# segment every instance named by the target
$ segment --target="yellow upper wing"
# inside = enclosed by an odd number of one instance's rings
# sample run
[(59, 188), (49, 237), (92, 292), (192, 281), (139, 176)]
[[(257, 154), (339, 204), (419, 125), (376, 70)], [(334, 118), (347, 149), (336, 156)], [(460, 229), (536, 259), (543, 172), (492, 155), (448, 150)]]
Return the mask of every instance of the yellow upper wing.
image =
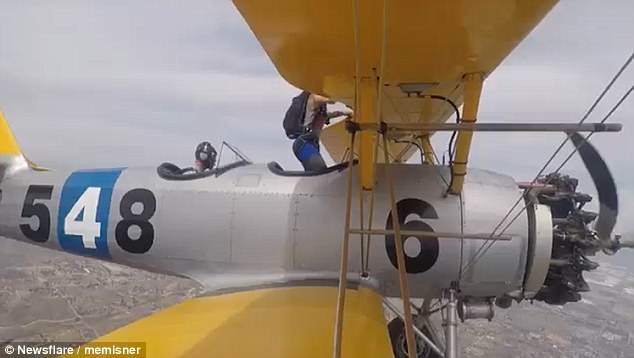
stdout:
[[(536, 25), (555, 4), (556, 0), (303, 0), (234, 0), (235, 4), (282, 76), (290, 83), (300, 88), (325, 95), (348, 104), (353, 105), (356, 60), (359, 60), (360, 78), (376, 78), (379, 74), (384, 33), (385, 37), (382, 113), (381, 119), (387, 122), (443, 122), (453, 114), (452, 108), (441, 101), (406, 96), (399, 84), (416, 84), (425, 93), (445, 96), (460, 105), (463, 100), (462, 78), (465, 74), (477, 72), (488, 75)], [(344, 154), (336, 145), (325, 143), (329, 151), (336, 161)], [(335, 140), (339, 147), (346, 148), (346, 136)]]
[[(288, 287), (265, 289), (191, 299), (115, 331), (89, 344), (97, 345), (101, 342), (146, 342), (147, 357), (276, 357), (327, 357), (332, 355), (333, 333), (337, 292), (336, 287)], [(392, 357), (380, 295), (368, 289), (348, 289), (344, 319), (343, 357)]]

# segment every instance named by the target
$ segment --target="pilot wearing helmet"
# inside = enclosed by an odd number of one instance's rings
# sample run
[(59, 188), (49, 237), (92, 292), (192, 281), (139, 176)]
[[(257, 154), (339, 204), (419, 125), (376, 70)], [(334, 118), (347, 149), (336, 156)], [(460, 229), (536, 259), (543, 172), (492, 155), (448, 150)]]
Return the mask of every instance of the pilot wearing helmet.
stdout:
[(193, 169), (197, 172), (200, 173), (213, 169), (216, 163), (217, 152), (213, 146), (208, 142), (206, 141), (201, 143), (196, 147), (195, 154), (195, 165)]

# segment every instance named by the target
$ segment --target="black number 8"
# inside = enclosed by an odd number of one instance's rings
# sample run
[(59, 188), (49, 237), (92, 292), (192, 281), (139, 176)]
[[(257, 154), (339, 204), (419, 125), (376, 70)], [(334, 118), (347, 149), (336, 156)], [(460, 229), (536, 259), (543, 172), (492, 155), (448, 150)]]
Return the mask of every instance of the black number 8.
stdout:
[[(138, 254), (147, 252), (152, 246), (154, 239), (154, 227), (149, 221), (155, 213), (156, 209), (156, 199), (153, 193), (146, 189), (133, 189), (124, 195), (120, 203), (120, 213), (123, 219), (117, 225), (115, 231), (116, 241), (120, 247), (129, 252)], [(128, 231), (131, 226), (137, 226), (142, 230), (139, 239), (133, 239), (129, 237)], [(142, 213), (137, 214), (132, 213), (132, 206), (136, 203), (141, 203), (143, 207)]]

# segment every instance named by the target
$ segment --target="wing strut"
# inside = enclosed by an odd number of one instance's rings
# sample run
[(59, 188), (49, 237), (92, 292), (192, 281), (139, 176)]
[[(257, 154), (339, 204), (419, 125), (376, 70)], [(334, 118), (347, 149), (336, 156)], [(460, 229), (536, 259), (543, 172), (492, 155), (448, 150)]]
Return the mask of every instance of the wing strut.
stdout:
[[(451, 172), (452, 174), (449, 192), (453, 194), (457, 194), (461, 193), (464, 182), (464, 178), (466, 174), (468, 158), (469, 156), (473, 132), (460, 132), (457, 137), (455, 155), (451, 160), (452, 166)], [(462, 120), (463, 123), (475, 123), (477, 120), (477, 115), (484, 77), (481, 73), (473, 73), (465, 75), (464, 80), (464, 100)]]
[[(414, 358), (418, 356), (416, 350), (417, 350), (413, 327), (410, 295), (404, 255), (404, 247), (400, 227), (400, 220), (393, 220), (393, 225), (396, 249), (400, 288), (401, 298), (403, 303), (405, 330), (409, 358)], [(389, 190), (389, 196), (393, 217), (397, 218), (399, 217), (394, 190), (393, 183), (390, 171), (390, 161), (388, 153), (388, 142), (386, 128), (382, 129), (383, 148), (385, 164), (384, 164), (386, 180)]]
[[(337, 298), (337, 308), (335, 322), (333, 357), (337, 358), (341, 357), (342, 345), (343, 321), (345, 304), (345, 299), (347, 286), (348, 258), (350, 231), (351, 216), (352, 196), (352, 190), (354, 155), (351, 150), (351, 155), (349, 156), (348, 175), (347, 187), (346, 206), (345, 229), (341, 249), (341, 256), (338, 287)], [(351, 134), (350, 148), (354, 148), (356, 133)]]
[[(341, 347), (346, 288), (347, 284), (348, 262), (349, 242), (350, 234), (356, 234), (366, 232), (363, 228), (359, 230), (350, 229), (353, 183), (354, 157), (352, 154), (349, 159), (346, 204), (345, 230), (341, 250), (337, 308), (335, 323), (333, 358), (341, 357)], [(395, 241), (401, 298), (403, 303), (405, 329), (409, 358), (417, 358), (415, 335), (411, 307), (407, 302), (411, 302), (409, 289), (402, 234), (399, 221), (395, 219), (393, 229)], [(383, 124), (380, 131), (382, 135), (385, 175), (390, 194), (389, 198), (393, 215), (398, 218), (398, 210), (390, 168), (391, 168), (388, 147), (387, 125)], [(350, 148), (354, 148), (356, 132), (360, 130), (359, 123), (347, 122), (351, 135)], [(377, 159), (376, 150), (378, 146), (378, 141), (375, 147), (374, 166)], [(367, 230), (369, 239), (372, 229), (370, 224)], [(363, 207), (363, 199), (359, 202)], [(360, 190), (360, 195), (363, 195), (363, 190)]]
[(425, 135), (420, 138), (425, 160), (428, 164), (435, 165), (439, 164), (436, 160), (434, 150), (431, 144), (430, 137), (429, 135)]
[[(355, 139), (360, 123), (381, 123), (383, 77), (384, 73), (388, 23), (388, 0), (384, 0), (382, 6), (382, 43), (378, 77), (374, 68), (374, 76), (361, 77), (361, 71), (362, 61), (360, 48), (361, 42), (360, 35), (359, 0), (353, 0), (355, 51), (355, 123), (347, 128), (351, 134), (346, 203), (345, 232), (342, 243), (337, 306), (335, 324), (333, 358), (341, 358), (341, 350), (345, 297), (347, 283), (349, 240), (351, 232), (350, 224), (351, 220), (352, 190)], [(363, 212), (363, 191), (371, 190), (372, 194), (370, 211), (373, 212), (375, 177), (378, 147), (378, 136), (376, 132), (368, 131), (361, 131), (359, 143), (360, 201), (360, 211)], [(417, 350), (413, 327), (409, 291), (402, 240), (399, 222), (395, 219), (394, 228), (401, 295), (404, 305), (404, 317), (406, 338), (409, 358), (417, 358)], [(397, 207), (390, 172), (390, 166), (388, 148), (387, 130), (385, 126), (381, 126), (385, 163), (386, 177), (390, 192), (390, 198), (393, 214), (398, 218)], [(363, 235), (361, 241), (363, 249)], [(371, 230), (371, 217), (369, 230)], [(362, 272), (366, 269), (362, 266)], [(364, 253), (362, 248), (362, 258)], [(368, 264), (363, 260), (363, 264)]]

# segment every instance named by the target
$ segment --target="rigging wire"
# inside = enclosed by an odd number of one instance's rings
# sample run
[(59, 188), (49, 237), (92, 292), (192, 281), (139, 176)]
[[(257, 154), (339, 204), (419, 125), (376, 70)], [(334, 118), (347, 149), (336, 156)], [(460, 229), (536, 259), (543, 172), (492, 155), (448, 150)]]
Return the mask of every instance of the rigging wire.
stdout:
[[(396, 143), (403, 144), (408, 144), (411, 146), (415, 146), (419, 150), (421, 159), (421, 163), (424, 163), (424, 152), (421, 146), (417, 143), (413, 141), (403, 140), (399, 140), (396, 139), (392, 140)], [(410, 147), (406, 147), (405, 149), (400, 152), (398, 157), (401, 158), (404, 153), (408, 151)]]
[(436, 163), (432, 163), (432, 167), (436, 173), (437, 175), (441, 180), (447, 187), (448, 190), (450, 188), (450, 184), (445, 178), (442, 174), (440, 170), (438, 165), (440, 162), (432, 146), (432, 154), (434, 157), (436, 161)]
[[(611, 88), (612, 86), (629, 65), (634, 58), (634, 51), (609, 83), (595, 100), (591, 107), (586, 112), (579, 122), (579, 124), (583, 124), (589, 116)], [(570, 138), (566, 137), (535, 176), (531, 182), (533, 185), (536, 181), (544, 172), (563, 148)], [(495, 227), (491, 235), (492, 237), (495, 233), (502, 225), (521, 201), (524, 195), (521, 195), (515, 203), (502, 219)]]
[[(491, 239), (484, 243), (465, 267), (463, 273), (476, 261), (483, 256), (493, 245), (497, 241), (499, 236), (503, 235), (510, 226), (524, 213), (528, 206), (529, 205), (524, 205), (523, 207), (510, 221), (501, 231), (498, 236)], [(634, 90), (634, 86), (632, 86), (621, 98), (613, 108), (609, 112), (603, 119), (600, 123), (605, 123), (611, 116), (620, 106), (625, 100)], [(554, 173), (559, 173), (559, 172), (569, 160), (575, 154), (579, 148), (575, 146), (574, 150), (570, 154), (566, 159), (557, 169)], [(586, 136), (586, 141), (590, 138), (594, 132), (592, 132)]]
[[(460, 121), (460, 113), (455, 103), (450, 99), (446, 97), (437, 95), (419, 95), (419, 97), (429, 97), (435, 99), (439, 99), (449, 103), (452, 107), (456, 115), (457, 121)], [(399, 109), (394, 102), (394, 101), (388, 94), (384, 97), (387, 98), (389, 102), (392, 106), (394, 110), (400, 118), (401, 122), (405, 123), (405, 116), (401, 113)], [(437, 165), (433, 165), (434, 168), (437, 174), (444, 183), (449, 187), (450, 184), (448, 182), (439, 171)], [(441, 163), (435, 151), (432, 150), (432, 153), (435, 158), (437, 164)], [(396, 159), (390, 154), (390, 155), (394, 161)]]
[(438, 95), (426, 95), (422, 94), (418, 97), (425, 98), (429, 98), (433, 99), (442, 100), (446, 102), (451, 106), (455, 113), (457, 122), (461, 120), (461, 118), (459, 110), (457, 105), (449, 98), (444, 96)]
[[(450, 105), (453, 110), (455, 114), (455, 119), (456, 123), (460, 123), (461, 118), (458, 106), (449, 98), (444, 96), (438, 95), (428, 95), (420, 94), (416, 97), (423, 98), (428, 98), (432, 99), (441, 100), (445, 102)], [(399, 143), (407, 143), (415, 146), (419, 149), (421, 153), (421, 157), (423, 156), (423, 151), (421, 147), (417, 143), (406, 141), (400, 141), (394, 140), (394, 142)], [(451, 138), (449, 145), (449, 150), (451, 151), (452, 144), (457, 131), (454, 131)], [(421, 163), (424, 160), (421, 158)]]
[[(449, 98), (444, 96), (436, 95), (420, 95), (420, 97), (425, 98), (429, 98), (433, 99), (442, 100), (449, 104), (455, 112), (455, 119), (456, 125), (460, 123), (462, 119), (457, 105)], [(453, 143), (455, 139), (457, 132), (453, 130), (453, 132), (448, 145), (448, 149), (450, 157), (450, 160), (453, 156)]]
[[(606, 122), (604, 121), (608, 118), (607, 117), (611, 116), (613, 112), (617, 109), (634, 90), (634, 86), (631, 86), (629, 90), (626, 93), (619, 101), (611, 110), (601, 123)], [(563, 162), (554, 172), (558, 172), (565, 166), (578, 150), (577, 146), (566, 158)], [(590, 139), (590, 137), (592, 137), (595, 132), (591, 132), (585, 137), (586, 141)]]
[[(522, 194), (495, 227), (490, 235), (491, 239), (484, 242), (464, 268), (462, 271), (463, 275), (471, 265), (482, 257), (498, 239), (495, 235), (497, 231), (504, 223), (521, 202), (525, 195)], [(608, 84), (586, 112), (579, 122), (580, 125), (587, 119), (621, 75), (630, 64), (634, 58), (634, 51), (617, 72)], [(566, 137), (542, 167), (531, 182), (532, 185), (538, 180), (555, 158), (570, 139), (567, 135)], [(604, 123), (612, 115), (631, 93), (634, 87), (633, 85), (603, 119), (600, 123)], [(497, 235), (498, 237), (502, 235), (522, 213), (527, 209), (526, 204), (512, 219), (509, 224), (505, 226), (502, 232)], [(563, 167), (576, 152), (576, 148), (557, 169), (556, 172), (559, 172)], [(586, 138), (588, 138), (594, 133), (592, 132)]]
[(432, 154), (434, 157), (437, 164), (441, 163), (436, 153), (433, 149), (433, 146), (432, 148)]
[[(455, 115), (455, 121), (457, 125), (462, 121), (461, 117), (460, 112), (457, 105), (449, 98), (444, 96), (436, 95), (419, 95), (419, 97), (425, 98), (429, 98), (433, 99), (442, 100), (450, 105), (454, 111)], [(452, 135), (448, 144), (449, 160), (449, 166), (450, 172), (453, 172), (453, 145), (455, 138), (457, 134), (457, 131), (453, 131)], [(448, 183), (442, 175), (438, 172), (439, 175), (442, 180), (448, 186), (448, 190), (451, 186), (451, 183)], [(436, 162), (440, 164), (440, 162), (434, 151), (434, 155), (436, 158)]]
[[(401, 144), (405, 143), (416, 146), (420, 152), (421, 158), (421, 164), (424, 163), (424, 151), (421, 145), (415, 142), (411, 141), (401, 140), (401, 141), (394, 139), (393, 141), (397, 143), (401, 143)], [(449, 189), (449, 183), (444, 177), (440, 171), (437, 165), (432, 163), (431, 165), (434, 169), (437, 175), (444, 183)], [(436, 154), (435, 151), (431, 151), (436, 160), (436, 163), (440, 163)], [(416, 137), (419, 138), (421, 137)]]
[[(603, 124), (613, 114), (634, 90), (634, 86), (632, 86), (621, 98), (617, 103), (608, 113), (602, 120), (600, 123)], [(578, 150), (580, 148), (576, 146), (573, 150), (569, 155), (553, 173), (559, 173), (561, 169), (565, 166)], [(503, 228), (499, 235), (503, 235), (505, 232), (517, 218), (518, 216), (526, 210), (527, 206), (525, 206), (515, 218), (508, 224)], [(595, 133), (591, 131), (585, 138), (586, 141), (588, 141), (590, 137)]]

